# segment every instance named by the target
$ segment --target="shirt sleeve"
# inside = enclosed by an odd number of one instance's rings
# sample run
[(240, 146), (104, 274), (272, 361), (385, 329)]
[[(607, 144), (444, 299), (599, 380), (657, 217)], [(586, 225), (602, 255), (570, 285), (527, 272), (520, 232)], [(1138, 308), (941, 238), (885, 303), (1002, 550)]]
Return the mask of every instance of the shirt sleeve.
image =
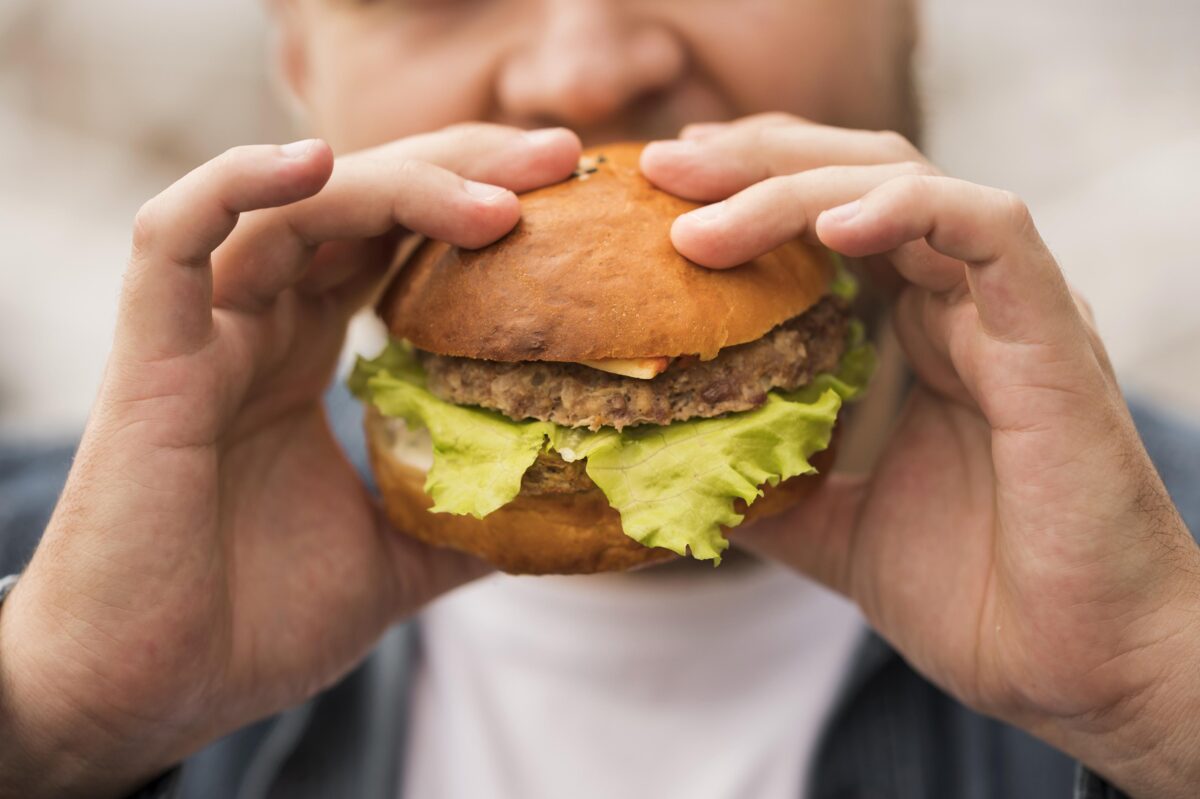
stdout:
[(1078, 764), (1076, 782), (1073, 799), (1132, 799), (1128, 795), (1105, 780), (1082, 764)]
[(57, 446), (25, 446), (0, 443), (0, 575), (20, 572), (28, 562), (51, 516), (65, 481), (74, 452), (74, 443)]
[(181, 781), (182, 767), (176, 767), (161, 776), (135, 793), (131, 794), (127, 799), (178, 799), (181, 795)]
[(1, 605), (8, 595), (15, 586), (17, 581), (17, 575), (10, 575), (0, 579), (0, 603)]

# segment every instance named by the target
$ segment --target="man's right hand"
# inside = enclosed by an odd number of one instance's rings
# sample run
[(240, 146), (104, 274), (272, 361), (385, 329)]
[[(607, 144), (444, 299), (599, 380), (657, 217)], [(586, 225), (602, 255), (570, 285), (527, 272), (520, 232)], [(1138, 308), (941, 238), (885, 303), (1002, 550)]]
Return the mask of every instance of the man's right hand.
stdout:
[(351, 314), (376, 290), (400, 232), (413, 231), (472, 248), (491, 243), (511, 229), (521, 214), (515, 193), (566, 178), (577, 164), (581, 145), (573, 133), (559, 129), (531, 132), (473, 124), (417, 137), (336, 160), (323, 142), (237, 148), (198, 168), (146, 205), (137, 217), (113, 349), (102, 385), (61, 500), (37, 551), (0, 617), (0, 796), (116, 795), (131, 790), (219, 735), (310, 697), (352, 668), (388, 626), (439, 594), (483, 572), (486, 567), (463, 556), (424, 546), (390, 529), (332, 436), (321, 406)]

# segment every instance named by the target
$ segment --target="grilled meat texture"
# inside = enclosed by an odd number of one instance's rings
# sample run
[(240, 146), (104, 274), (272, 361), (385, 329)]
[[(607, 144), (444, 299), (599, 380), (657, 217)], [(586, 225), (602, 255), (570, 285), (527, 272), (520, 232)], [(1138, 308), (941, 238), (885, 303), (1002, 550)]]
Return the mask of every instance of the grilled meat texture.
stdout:
[(646, 424), (666, 425), (674, 421), (710, 417), (758, 408), (772, 389), (794, 390), (808, 383), (815, 375), (835, 369), (844, 351), (850, 316), (846, 302), (829, 295), (806, 312), (776, 327), (761, 339), (725, 349), (709, 362), (693, 357), (676, 358), (665, 372), (649, 380), (614, 375), (578, 364), (554, 362), (496, 362), (418, 352), (430, 392), (451, 403), (492, 408), (516, 420), (539, 419), (570, 427), (617, 428)]

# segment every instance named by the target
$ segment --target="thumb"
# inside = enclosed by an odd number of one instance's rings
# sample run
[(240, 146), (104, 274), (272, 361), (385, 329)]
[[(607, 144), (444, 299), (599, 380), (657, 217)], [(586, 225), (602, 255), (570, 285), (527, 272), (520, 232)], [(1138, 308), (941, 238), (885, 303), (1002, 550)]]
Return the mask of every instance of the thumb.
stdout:
[(814, 492), (797, 505), (778, 515), (760, 519), (738, 529), (736, 536), (738, 545), (760, 556), (783, 563), (839, 593), (849, 597), (851, 585), (851, 568), (857, 519), (867, 491), (868, 478), (863, 475), (830, 475)]

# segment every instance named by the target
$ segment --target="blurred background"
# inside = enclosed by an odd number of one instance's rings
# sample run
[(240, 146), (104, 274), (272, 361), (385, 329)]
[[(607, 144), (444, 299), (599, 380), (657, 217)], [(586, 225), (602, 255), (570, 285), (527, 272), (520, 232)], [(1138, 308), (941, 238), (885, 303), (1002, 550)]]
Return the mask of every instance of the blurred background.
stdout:
[[(260, 2), (253, 0), (120, 0), (0, 0), (0, 436), (49, 437), (74, 435), (83, 425), (107, 352), (132, 217), (142, 203), (189, 169), (234, 144), (290, 140), (303, 132), (292, 118), (269, 72), (269, 37)], [(1014, 190), (1030, 204), (1044, 236), (1075, 283), (1091, 300), (1125, 387), (1200, 420), (1200, 257), (1200, 3), (1177, 0), (1077, 0), (989, 3), (925, 0), (920, 74), (927, 113), (927, 151), (954, 175)]]

